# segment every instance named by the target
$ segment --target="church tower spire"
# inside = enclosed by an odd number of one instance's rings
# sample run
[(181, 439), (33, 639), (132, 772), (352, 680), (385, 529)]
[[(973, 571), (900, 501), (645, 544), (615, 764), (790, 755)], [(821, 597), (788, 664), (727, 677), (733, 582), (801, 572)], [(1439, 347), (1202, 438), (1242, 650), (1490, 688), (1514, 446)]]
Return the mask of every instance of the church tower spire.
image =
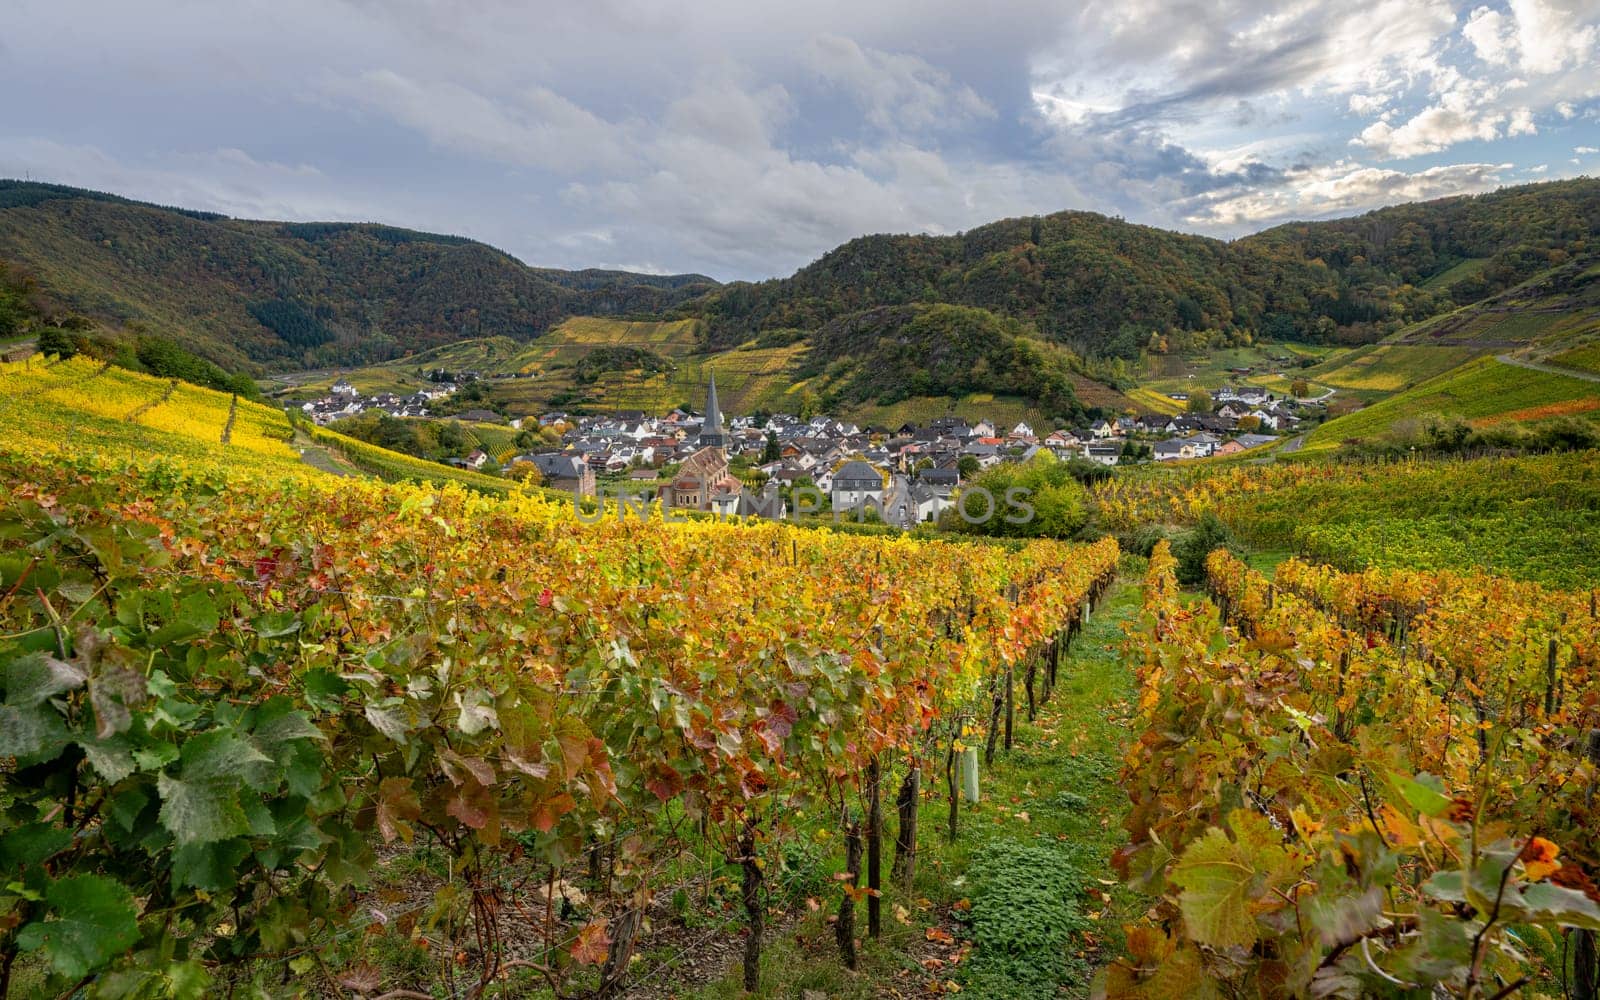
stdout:
[(726, 441), (718, 399), (714, 374), (712, 372), (709, 383), (705, 413), (698, 441), (698, 447), (707, 447), (726, 448)]

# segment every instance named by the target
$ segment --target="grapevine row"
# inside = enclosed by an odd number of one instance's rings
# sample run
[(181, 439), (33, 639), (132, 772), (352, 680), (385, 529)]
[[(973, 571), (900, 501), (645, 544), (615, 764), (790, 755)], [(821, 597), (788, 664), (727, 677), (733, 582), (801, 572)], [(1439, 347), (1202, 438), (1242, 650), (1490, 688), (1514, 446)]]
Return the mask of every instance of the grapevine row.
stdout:
[[(1049, 687), (1040, 660), (1111, 577), (1116, 544), (980, 546), (836, 535), (769, 524), (574, 523), (567, 507), (541, 499), (411, 487), (132, 468), (83, 455), (44, 462), (0, 453), (9, 496), (0, 507), (0, 653), (5, 685), (0, 754), (17, 762), (5, 783), (14, 811), (0, 830), (0, 862), (17, 881), (0, 893), (0, 959), (39, 953), (62, 984), (171, 980), (175, 968), (198, 983), (265, 975), (313, 955), (317, 941), (352, 917), (345, 887), (362, 884), (373, 866), (373, 843), (429, 839), (449, 851), (458, 882), (438, 905), (477, 933), (472, 996), (518, 965), (568, 989), (614, 990), (624, 974), (657, 861), (679, 851), (684, 822), (745, 872), (751, 958), (759, 960), (764, 867), (804, 811), (882, 834), (878, 790), (900, 772), (909, 780), (1000, 692), (1025, 678), (1029, 700)], [(537, 960), (507, 959), (496, 928), (506, 901), (493, 871), (508, 855), (538, 860), (552, 870), (596, 850), (611, 875), (614, 903), (571, 932), (551, 935)], [(99, 921), (91, 942), (56, 935), (56, 927)]]
[[(1592, 932), (1600, 928), (1600, 854), (1595, 789), (1600, 773), (1600, 680), (1586, 595), (1559, 595), (1478, 575), (1347, 574), (1289, 562), (1272, 584), (1226, 552), (1213, 553), (1207, 565), (1216, 602), (1189, 603), (1176, 594), (1164, 544), (1152, 559), (1148, 593), (1150, 640), (1140, 646), (1140, 736), (1126, 762), (1131, 843), (1116, 858), (1126, 875), (1158, 899), (1153, 919), (1129, 928), (1129, 958), (1107, 970), (1107, 997), (1164, 997), (1212, 994), (1495, 997), (1509, 995), (1541, 975), (1592, 990), (1595, 970)], [(1553, 688), (1550, 673), (1552, 639), (1559, 653)]]

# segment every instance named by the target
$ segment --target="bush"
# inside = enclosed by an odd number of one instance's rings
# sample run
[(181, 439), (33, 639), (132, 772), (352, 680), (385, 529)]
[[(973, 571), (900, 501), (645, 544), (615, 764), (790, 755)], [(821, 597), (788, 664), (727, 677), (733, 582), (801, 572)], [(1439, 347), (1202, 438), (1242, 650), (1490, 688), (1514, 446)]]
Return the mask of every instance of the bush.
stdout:
[(67, 331), (57, 328), (47, 328), (39, 332), (37, 339), (37, 347), (39, 352), (46, 355), (53, 355), (65, 359), (75, 356), (79, 350), (77, 342)]
[(1205, 561), (1208, 555), (1217, 548), (1237, 549), (1230, 534), (1214, 513), (1206, 512), (1197, 523), (1195, 528), (1179, 537), (1173, 546), (1173, 553), (1177, 561), (1176, 575), (1179, 582), (1187, 587), (1198, 584), (1206, 578)]
[(1125, 553), (1148, 559), (1156, 545), (1163, 540), (1172, 540), (1172, 535), (1164, 525), (1149, 524), (1141, 526), (1129, 534), (1118, 536), (1119, 545)]

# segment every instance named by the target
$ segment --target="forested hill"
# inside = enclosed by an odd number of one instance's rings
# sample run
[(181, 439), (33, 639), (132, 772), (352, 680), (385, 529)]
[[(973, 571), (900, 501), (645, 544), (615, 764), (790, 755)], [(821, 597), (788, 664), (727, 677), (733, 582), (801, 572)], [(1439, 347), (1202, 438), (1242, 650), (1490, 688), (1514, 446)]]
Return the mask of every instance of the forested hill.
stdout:
[(657, 276), (618, 271), (565, 271), (531, 268), (493, 247), (468, 239), (371, 224), (258, 222), (159, 206), (58, 185), (0, 180), (0, 260), (35, 279), (48, 309), (59, 314), (77, 314), (112, 327), (144, 329), (175, 339), (230, 369), (261, 370), (372, 362), (468, 337), (505, 335), (526, 341), (568, 316), (658, 313), (716, 286), (701, 275)]
[(724, 285), (683, 309), (707, 320), (713, 344), (728, 345), (777, 329), (812, 330), (861, 310), (922, 301), (974, 306), (1033, 323), (1044, 334), (1084, 354), (1135, 357), (1154, 335), (1172, 348), (1206, 345), (1244, 333), (1327, 342), (1370, 343), (1406, 324), (1487, 297), (1595, 245), (1600, 226), (1600, 180), (1580, 179), (1504, 189), (1490, 194), (1403, 205), (1342, 220), (1284, 225), (1231, 243), (1166, 231), (1082, 211), (1006, 220), (951, 237), (870, 235), (850, 241), (786, 279)]

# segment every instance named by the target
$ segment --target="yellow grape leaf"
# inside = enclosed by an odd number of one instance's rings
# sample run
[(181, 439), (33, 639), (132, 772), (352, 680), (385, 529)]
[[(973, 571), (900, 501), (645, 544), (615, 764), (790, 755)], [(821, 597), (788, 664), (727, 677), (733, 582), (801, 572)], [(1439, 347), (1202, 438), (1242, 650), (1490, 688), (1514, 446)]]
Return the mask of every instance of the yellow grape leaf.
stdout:
[(1296, 804), (1291, 811), (1291, 819), (1296, 830), (1308, 844), (1312, 836), (1323, 829), (1323, 823), (1313, 819), (1307, 812), (1302, 804)]

